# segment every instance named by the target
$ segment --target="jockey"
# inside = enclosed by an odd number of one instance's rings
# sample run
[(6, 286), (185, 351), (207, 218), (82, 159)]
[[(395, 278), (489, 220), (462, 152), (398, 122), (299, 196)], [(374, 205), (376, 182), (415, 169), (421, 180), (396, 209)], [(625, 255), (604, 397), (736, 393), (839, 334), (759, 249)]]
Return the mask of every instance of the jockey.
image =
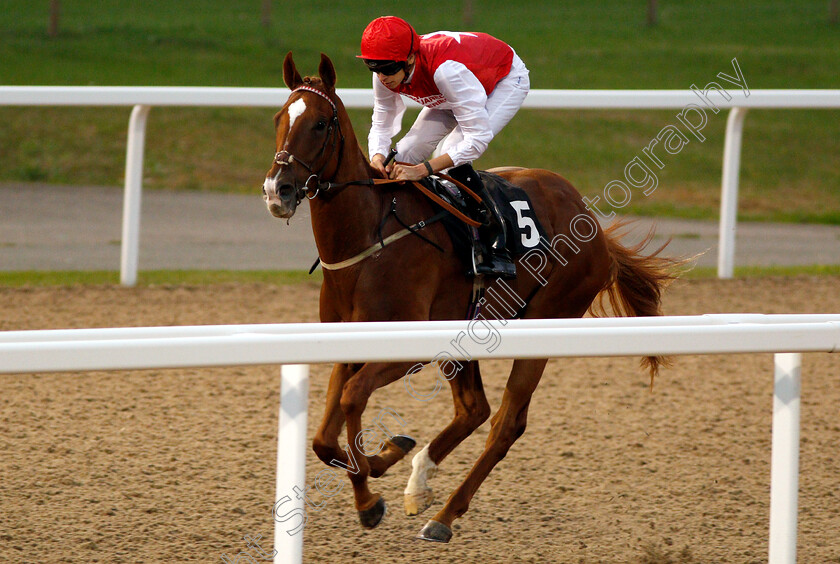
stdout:
[[(520, 108), (530, 88), (528, 69), (509, 45), (487, 34), (476, 32), (455, 32), (441, 31), (419, 36), (409, 23), (397, 17), (379, 17), (368, 25), (362, 36), (360, 56), (373, 73), (374, 109), (368, 143), (371, 165), (384, 176), (402, 180), (419, 180), (438, 171), (448, 170), (448, 174), (480, 194), (491, 212), (480, 229), (480, 238), (489, 252), (484, 254), (484, 260), (477, 268), (477, 273), (508, 277), (515, 277), (515, 267), (505, 248), (505, 228), (500, 213), (470, 164), (481, 156), (494, 136), (498, 134)], [(396, 160), (407, 164), (386, 163), (393, 136), (399, 132), (405, 108), (401, 95), (409, 97), (424, 106), (410, 130), (396, 145)], [(427, 160), (444, 137), (439, 156)]]

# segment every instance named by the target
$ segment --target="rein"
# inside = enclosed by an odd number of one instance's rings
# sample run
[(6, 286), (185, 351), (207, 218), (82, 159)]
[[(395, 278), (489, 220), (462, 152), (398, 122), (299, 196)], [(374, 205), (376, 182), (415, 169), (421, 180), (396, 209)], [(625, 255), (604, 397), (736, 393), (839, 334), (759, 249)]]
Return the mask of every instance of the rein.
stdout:
[[(386, 179), (370, 179), (350, 181), (341, 183), (332, 183), (328, 182), (319, 184), (321, 192), (327, 193), (331, 190), (339, 188), (344, 188), (351, 185), (363, 185), (367, 186), (395, 184), (411, 184), (428, 198), (434, 202), (464, 223), (473, 227), (478, 227), (483, 224), (469, 217), (436, 194), (427, 188), (420, 181), (413, 181)], [(480, 196), (460, 182), (447, 175), (438, 173), (437, 176), (453, 183), (461, 190), (479, 203), (483, 201)]]
[[(480, 227), (481, 223), (468, 217), (417, 181), (392, 180), (388, 179), (366, 179), (368, 180), (353, 181), (334, 185), (330, 187), (354, 185), (374, 185), (403, 184), (410, 183), (430, 199), (445, 209), (427, 220), (422, 220), (412, 225), (408, 225), (402, 222), (396, 214), (396, 199), (393, 200), (391, 211), (383, 220), (383, 225), (389, 215), (394, 215), (404, 228), (348, 259), (335, 263), (326, 263), (318, 259), (309, 271), (310, 275), (319, 263), (324, 270), (338, 270), (355, 265), (382, 249), (387, 245), (411, 234), (415, 235), (441, 250), (436, 244), (419, 234), (418, 231), (444, 218), (447, 214), (451, 214), (465, 223), (473, 227)], [(446, 175), (438, 175), (454, 183), (479, 202), (483, 200), (471, 190), (459, 182)]]
[[(472, 219), (431, 191), (424, 186), (420, 182), (412, 181), (412, 184), (427, 197), (453, 215), (461, 221), (473, 227), (480, 227), (482, 223)], [(483, 199), (461, 183), (445, 175), (439, 175), (454, 183), (461, 189), (467, 193), (480, 204)], [(377, 182), (382, 184), (386, 183), (395, 182), (386, 180), (382, 182)]]

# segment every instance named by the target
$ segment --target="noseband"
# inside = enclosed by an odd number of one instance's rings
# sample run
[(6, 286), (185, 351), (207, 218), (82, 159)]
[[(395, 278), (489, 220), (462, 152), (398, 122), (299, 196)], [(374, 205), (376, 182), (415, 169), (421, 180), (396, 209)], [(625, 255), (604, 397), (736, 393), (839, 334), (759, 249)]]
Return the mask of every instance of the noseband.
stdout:
[[(280, 167), (287, 166), (297, 163), (304, 167), (310, 174), (305, 183), (299, 187), (295, 181), (295, 192), (298, 205), (304, 197), (313, 199), (323, 192), (327, 192), (332, 185), (328, 183), (321, 183), (320, 177), (332, 159), (339, 145), (339, 139), (343, 145), (344, 137), (338, 117), (337, 105), (323, 92), (310, 86), (303, 85), (293, 90), (292, 94), (302, 91), (311, 92), (327, 100), (331, 107), (333, 114), (328, 125), (327, 136), (324, 144), (319, 152), (313, 160), (311, 165), (293, 155), (289, 151), (283, 150), (275, 154), (274, 163)], [(313, 167), (320, 157), (326, 153), (327, 146), (332, 138), (332, 145), (329, 156), (325, 159), (319, 170), (315, 172)], [(314, 193), (308, 194), (313, 189), (309, 186), (313, 178), (315, 182)], [(342, 154), (339, 149), (339, 159), (336, 170), (340, 167)], [(333, 134), (334, 127), (337, 132)]]

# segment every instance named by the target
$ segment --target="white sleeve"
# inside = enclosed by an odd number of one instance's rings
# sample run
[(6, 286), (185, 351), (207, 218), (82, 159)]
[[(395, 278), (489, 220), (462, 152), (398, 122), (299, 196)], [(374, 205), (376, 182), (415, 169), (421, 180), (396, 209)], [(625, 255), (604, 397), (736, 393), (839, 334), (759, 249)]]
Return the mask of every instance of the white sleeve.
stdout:
[(391, 140), (401, 129), (402, 119), (405, 112), (405, 105), (399, 94), (393, 92), (383, 85), (377, 77), (373, 74), (373, 82), (374, 104), (371, 127), (368, 138), (368, 145), (369, 159), (378, 153), (387, 156), (391, 145)]
[(463, 134), (463, 140), (447, 151), (455, 166), (476, 160), (481, 156), (494, 136), (490, 124), (489, 115), (486, 109), (487, 97), (483, 87), (475, 75), (461, 63), (450, 60), (440, 65), (434, 75), (434, 80), (440, 91), (451, 105), (454, 115)]

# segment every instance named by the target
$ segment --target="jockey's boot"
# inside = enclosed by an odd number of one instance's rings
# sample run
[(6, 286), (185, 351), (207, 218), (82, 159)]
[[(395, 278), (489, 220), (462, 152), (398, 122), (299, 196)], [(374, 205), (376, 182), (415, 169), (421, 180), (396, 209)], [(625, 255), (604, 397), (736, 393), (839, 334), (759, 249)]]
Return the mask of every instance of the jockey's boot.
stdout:
[(478, 204), (469, 195), (464, 194), (464, 198), (468, 203), (474, 218), (483, 224), (478, 228), (479, 241), (483, 249), (481, 262), (476, 265), (476, 273), (507, 279), (512, 279), (516, 277), (516, 268), (506, 247), (507, 232), (505, 223), (495, 202), (479, 176), (474, 170), (469, 162), (449, 170), (448, 175), (465, 185), (482, 198), (483, 204)]

